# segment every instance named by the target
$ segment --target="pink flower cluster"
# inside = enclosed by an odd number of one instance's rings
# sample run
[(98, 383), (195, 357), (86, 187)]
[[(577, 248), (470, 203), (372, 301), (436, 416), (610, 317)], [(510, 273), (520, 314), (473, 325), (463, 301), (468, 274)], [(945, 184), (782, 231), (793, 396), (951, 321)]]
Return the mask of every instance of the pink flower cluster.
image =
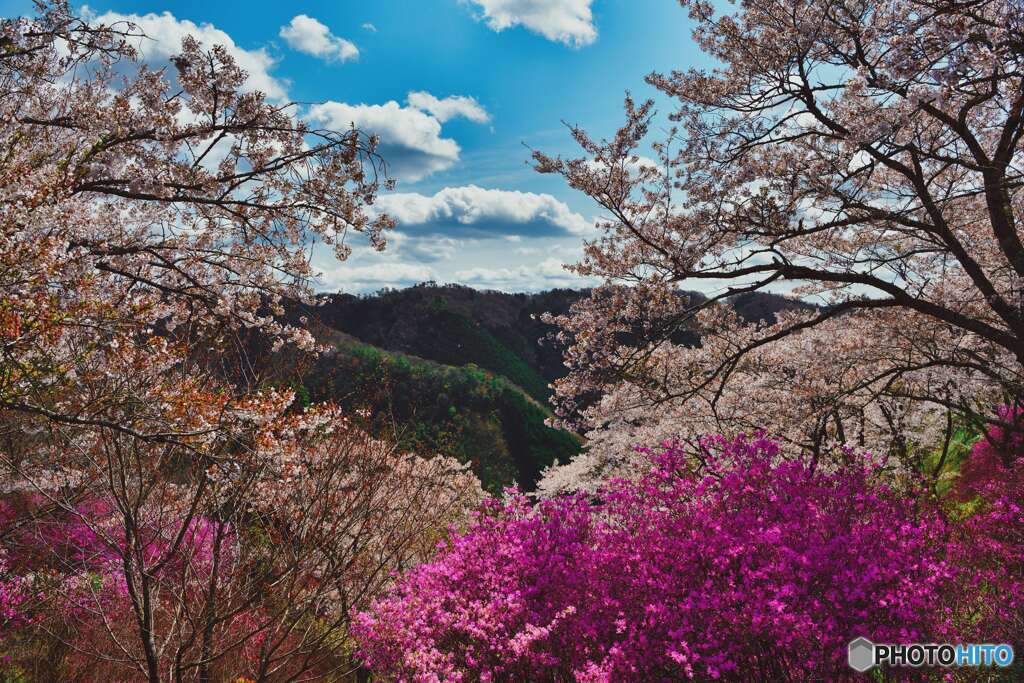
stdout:
[(9, 566), (5, 552), (0, 549), (0, 643), (6, 631), (15, 629), (30, 622), (30, 617), (23, 611), (31, 596), (24, 578), (14, 575), (9, 575)]
[[(113, 505), (102, 499), (87, 499), (68, 511), (45, 511), (45, 500), (37, 495), (22, 497), (17, 506), (6, 500), (0, 507), (0, 528), (14, 552), (0, 545), (0, 625), (13, 630), (30, 622), (24, 615), (15, 615), (14, 608), (27, 602), (25, 576), (40, 572), (60, 577), (60, 611), (65, 621), (88, 621), (96, 618), (98, 605), (108, 613), (127, 613), (129, 594), (121, 562), (125, 556), (136, 557), (126, 542)], [(168, 520), (140, 530), (143, 559), (148, 566), (160, 565), (161, 569), (152, 579), (173, 586), (176, 591), (200, 592), (208, 576), (214, 559), (214, 539), (217, 523), (207, 518), (196, 516), (187, 520), (183, 531), (180, 522)], [(234, 551), (235, 536), (230, 528), (223, 529), (226, 537), (220, 551), (221, 562), (229, 562)], [(7, 571), (13, 574), (5, 583), (3, 578)], [(38, 603), (47, 597), (40, 593)], [(181, 535), (175, 548), (174, 540)]]
[[(47, 509), (46, 499), (37, 495), (27, 495), (18, 500), (16, 505), (9, 500), (0, 502), (0, 531), (4, 531), (9, 545), (16, 549), (18, 569), (27, 570), (48, 567), (64, 574), (83, 574), (91, 572), (118, 575), (122, 556), (130, 552), (122, 523), (113, 504), (101, 498), (89, 498), (68, 509)], [(184, 522), (186, 527), (183, 531), (178, 520), (156, 520), (139, 531), (143, 561), (163, 565), (163, 574), (180, 573), (186, 564), (192, 572), (200, 571), (212, 564), (216, 523), (204, 517), (194, 515)], [(228, 528), (227, 539), (221, 550), (222, 555), (229, 552), (234, 543), (234, 535)], [(169, 561), (160, 561), (177, 540), (178, 547)]]
[[(356, 619), (355, 633), (369, 668), (401, 680), (751, 680), (833, 680), (849, 673), (845, 659), (846, 643), (861, 634), (878, 642), (936, 641), (959, 637), (962, 609), (978, 601), (964, 592), (964, 571), (949, 558), (966, 559), (976, 533), (987, 534), (989, 521), (979, 522), (981, 528), (954, 534), (939, 510), (924, 504), (916, 492), (900, 493), (880, 483), (877, 468), (869, 456), (860, 465), (829, 473), (780, 456), (778, 444), (762, 438), (729, 440), (719, 437), (704, 440), (703, 466), (694, 471), (694, 457), (670, 445), (652, 457), (653, 469), (637, 482), (613, 481), (594, 497), (569, 496), (532, 505), (517, 493), (480, 514), (469, 531), (450, 540), (434, 560), (406, 574), (389, 594)], [(1003, 545), (1006, 566), (1022, 567), (1020, 546)], [(992, 588), (1023, 591), (989, 572)]]
[(957, 513), (962, 518), (954, 529), (955, 541), (950, 544), (951, 560), (964, 569), (961, 574), (961, 595), (975, 599), (964, 599), (955, 605), (962, 611), (962, 621), (972, 623), (973, 633), (987, 641), (1014, 642), (1018, 652), (1024, 651), (1021, 640), (1024, 629), (1024, 411), (1005, 406), (998, 410), (996, 421), (974, 446), (969, 458), (963, 463), (955, 494), (966, 507)]

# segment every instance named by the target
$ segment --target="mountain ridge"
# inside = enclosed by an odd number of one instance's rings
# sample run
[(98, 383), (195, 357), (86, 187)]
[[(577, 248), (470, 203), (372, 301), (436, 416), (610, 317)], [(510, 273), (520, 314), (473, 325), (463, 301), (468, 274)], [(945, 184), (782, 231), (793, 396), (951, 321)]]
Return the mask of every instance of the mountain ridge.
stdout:
[[(292, 306), (288, 318), (307, 317), (319, 341), (333, 348), (304, 373), (299, 387), (309, 401), (331, 400), (350, 410), (367, 414), (367, 426), (376, 433), (386, 432), (408, 450), (442, 453), (471, 464), (487, 488), (496, 493), (509, 484), (531, 489), (545, 466), (568, 460), (585, 446), (580, 436), (546, 426), (551, 383), (566, 374), (561, 349), (549, 338), (556, 328), (540, 320), (541, 313), (567, 314), (572, 304), (589, 295), (589, 290), (555, 289), (537, 293), (505, 293), (462, 286), (425, 283), (403, 289), (386, 289), (369, 295), (322, 294), (317, 306)], [(776, 295), (739, 295), (733, 302), (742, 318), (772, 320), (779, 309), (808, 306)], [(700, 343), (696, 334), (683, 329), (679, 343)], [(684, 293), (700, 302), (703, 295)]]

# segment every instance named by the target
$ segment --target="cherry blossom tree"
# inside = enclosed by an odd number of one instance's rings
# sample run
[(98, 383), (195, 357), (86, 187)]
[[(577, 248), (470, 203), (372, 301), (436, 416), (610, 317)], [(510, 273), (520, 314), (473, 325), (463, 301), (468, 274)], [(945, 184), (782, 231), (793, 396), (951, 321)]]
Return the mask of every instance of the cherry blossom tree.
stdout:
[[(367, 435), (334, 410), (321, 408), (277, 418), (258, 430), (252, 446), (229, 457), (223, 450), (204, 473), (180, 464), (192, 460), (178, 448), (154, 447), (110, 429), (101, 434), (94, 454), (110, 471), (108, 480), (51, 489), (34, 487), (7, 494), (0, 521), (0, 544), (15, 559), (9, 600), (14, 621), (6, 630), (12, 663), (35, 679), (116, 680), (228, 680), (279, 681), (351, 674), (357, 666), (347, 642), (351, 611), (364, 607), (390, 582), (392, 575), (426, 558), (450, 525), (459, 521), (484, 497), (478, 481), (465, 467), (448, 458), (421, 459)], [(83, 468), (80, 478), (97, 472)]]
[(273, 101), (253, 89), (226, 49), (185, 38), (172, 65), (158, 70), (139, 63), (131, 43), (142, 36), (132, 24), (95, 25), (75, 15), (64, 1), (42, 1), (35, 16), (0, 21), (0, 464), (3, 468), (2, 525), (5, 642), (26, 643), (16, 664), (43, 679), (223, 680), (243, 675), (261, 681), (334, 674), (352, 666), (347, 635), (348, 614), (387, 582), (390, 574), (429, 552), (438, 537), (480, 499), (477, 480), (448, 460), (415, 458), (358, 432), (331, 405), (299, 409), (292, 391), (277, 389), (246, 355), (247, 341), (257, 334), (275, 349), (317, 350), (309, 331), (279, 322), (285, 298), (311, 301), (311, 251), (316, 243), (345, 259), (355, 234), (381, 249), (391, 219), (365, 210), (386, 182), (374, 140), (357, 131), (311, 129), (296, 106)]
[[(761, 425), (816, 453), (837, 442), (861, 443), (879, 450), (941, 435), (946, 413), (986, 416), (999, 401), (1019, 402), (1024, 374), (1024, 254), (1021, 138), (1024, 134), (1024, 8), (1014, 0), (793, 1), (739, 2), (735, 13), (721, 13), (710, 2), (683, 0), (695, 24), (694, 39), (717, 66), (650, 75), (647, 81), (677, 103), (668, 137), (645, 147), (655, 115), (652, 102), (626, 101), (626, 122), (611, 140), (597, 140), (578, 127), (571, 130), (586, 156), (562, 159), (535, 153), (538, 171), (558, 174), (606, 210), (601, 237), (588, 243), (577, 273), (604, 278), (606, 285), (562, 319), (571, 373), (557, 387), (560, 415), (592, 430), (623, 419), (637, 432), (661, 417), (675, 432), (646, 435), (694, 437), (714, 425), (729, 432)], [(726, 310), (728, 296), (767, 288), (820, 304), (819, 308), (781, 315), (775, 323), (741, 323)], [(681, 348), (668, 340), (687, 326), (705, 334), (701, 349)], [(708, 301), (691, 307), (675, 292), (696, 287), (712, 291)], [(603, 406), (592, 403), (595, 395), (612, 396)], [(782, 412), (779, 425), (765, 419)]]
[(0, 55), (1, 123), (5, 150), (2, 168), (3, 207), (4, 375), (0, 395), (3, 407), (67, 424), (123, 426), (119, 420), (92, 414), (88, 401), (54, 405), (54, 395), (68, 399), (81, 379), (75, 369), (108, 347), (133, 346), (144, 350), (161, 331), (173, 357), (192, 358), (221, 343), (233, 329), (258, 328), (280, 338), (309, 344), (309, 333), (283, 327), (272, 317), (283, 297), (309, 298), (309, 248), (314, 240), (332, 247), (341, 259), (348, 255), (347, 236), (360, 231), (381, 249), (389, 217), (369, 218), (364, 210), (379, 188), (374, 142), (356, 131), (315, 130), (298, 120), (294, 106), (269, 102), (262, 93), (246, 89), (246, 76), (222, 47), (205, 49), (189, 36), (174, 61), (176, 73), (136, 66), (128, 38), (138, 34), (131, 26), (92, 26), (73, 16), (64, 2), (46, 3), (38, 16), (3, 22), (4, 50)]

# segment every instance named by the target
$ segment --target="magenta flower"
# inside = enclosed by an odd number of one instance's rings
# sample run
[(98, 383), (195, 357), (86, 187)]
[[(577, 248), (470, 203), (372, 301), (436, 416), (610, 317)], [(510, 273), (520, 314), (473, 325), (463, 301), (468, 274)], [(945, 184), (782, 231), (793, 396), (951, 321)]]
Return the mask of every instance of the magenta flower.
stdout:
[[(516, 493), (480, 514), (472, 527), (442, 548), (435, 559), (403, 576), (391, 592), (356, 619), (355, 633), (369, 668), (400, 680), (751, 680), (831, 680), (847, 674), (846, 645), (861, 634), (878, 642), (935, 641), (961, 636), (962, 609), (970, 601), (961, 562), (970, 555), (966, 530), (954, 534), (938, 509), (922, 504), (917, 492), (898, 492), (876, 482), (878, 472), (869, 456), (858, 466), (831, 473), (780, 457), (779, 445), (763, 438), (729, 440), (717, 436), (704, 441), (705, 466), (693, 472), (694, 459), (672, 445), (651, 456), (653, 470), (637, 482), (613, 481), (592, 499), (577, 495), (531, 505)], [(1001, 561), (1021, 563), (1020, 545), (1004, 549)], [(1005, 586), (1022, 594), (1020, 584)]]

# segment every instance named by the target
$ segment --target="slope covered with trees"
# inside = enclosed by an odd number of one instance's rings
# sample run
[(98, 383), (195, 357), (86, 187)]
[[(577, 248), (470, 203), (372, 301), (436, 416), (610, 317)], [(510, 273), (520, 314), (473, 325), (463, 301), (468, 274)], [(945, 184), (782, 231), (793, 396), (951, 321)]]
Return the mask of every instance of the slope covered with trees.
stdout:
[(322, 296), (318, 306), (303, 308), (304, 315), (371, 345), (420, 357), (449, 365), (459, 366), (472, 363), (508, 378), (538, 401), (546, 402), (550, 395), (548, 384), (565, 373), (561, 349), (545, 339), (555, 328), (539, 319), (543, 313), (564, 313), (585, 294), (575, 290), (554, 290), (537, 294), (509, 294), (493, 291), (482, 291), (462, 286), (425, 283), (407, 289), (387, 290), (365, 296), (334, 294)]
[[(565, 376), (564, 345), (553, 337), (558, 327), (545, 321), (545, 317), (563, 315), (591, 293), (588, 289), (557, 289), (531, 294), (481, 290), (459, 285), (422, 284), (404, 289), (383, 290), (369, 295), (328, 294), (319, 296), (316, 305), (303, 305), (292, 308), (290, 318), (295, 322), (299, 315), (376, 347), (417, 356), (444, 364), (458, 366), (471, 363), (506, 377), (539, 401), (546, 403), (551, 395), (550, 383)], [(743, 321), (774, 323), (779, 311), (813, 309), (808, 303), (767, 292), (749, 292), (727, 299)], [(683, 326), (673, 332), (673, 338), (678, 344), (699, 345), (699, 335), (693, 326)], [(696, 304), (708, 300), (698, 292), (678, 292), (679, 299)]]
[[(557, 462), (565, 464), (580, 452), (583, 442), (576, 434), (544, 425), (552, 416), (549, 408), (550, 384), (566, 374), (561, 345), (553, 337), (556, 327), (544, 321), (543, 316), (566, 314), (572, 305), (588, 295), (588, 290), (552, 290), (534, 294), (482, 291), (463, 286), (425, 283), (413, 287), (360, 296), (337, 294), (320, 295), (315, 305), (295, 305), (289, 309), (289, 319), (297, 323), (299, 316), (313, 322), (319, 340), (332, 350), (290, 381), (314, 401), (332, 400), (351, 410), (368, 410), (367, 427), (377, 434), (387, 434), (415, 452), (438, 452), (471, 464), (487, 489), (496, 493), (513, 483), (532, 491), (542, 471)], [(769, 293), (751, 293), (738, 296), (733, 302), (743, 319), (772, 322), (777, 311), (809, 308), (806, 304)], [(699, 335), (691, 329), (682, 329), (674, 336), (680, 343), (699, 344)], [(698, 293), (679, 293), (689, 300), (704, 300)]]
[(532, 490), (543, 469), (558, 461), (567, 462), (581, 450), (582, 440), (572, 433), (545, 425), (552, 412), (506, 377), (471, 363), (452, 366), (397, 352), (387, 351), (335, 333), (321, 337), (330, 342), (332, 349), (321, 356), (301, 380), (308, 398), (315, 402), (330, 400), (342, 406), (371, 432), (387, 436), (402, 448), (415, 452), (443, 454), (470, 465), (488, 491), (499, 495), (504, 487), (516, 485)]

